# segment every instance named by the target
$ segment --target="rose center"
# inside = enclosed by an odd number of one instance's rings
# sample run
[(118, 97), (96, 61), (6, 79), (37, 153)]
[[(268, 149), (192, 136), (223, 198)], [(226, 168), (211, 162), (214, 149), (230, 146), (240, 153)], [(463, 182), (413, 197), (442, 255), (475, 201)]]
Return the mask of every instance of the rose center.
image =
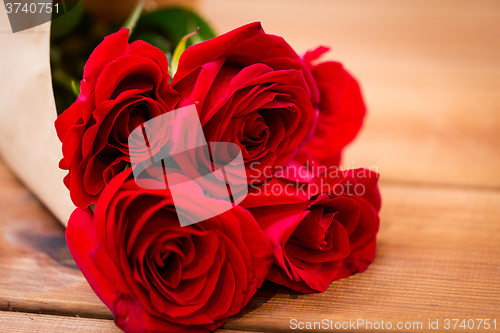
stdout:
[(259, 112), (253, 112), (246, 120), (243, 126), (243, 133), (241, 143), (247, 151), (243, 153), (246, 155), (245, 158), (258, 158), (259, 153), (263, 152), (265, 148), (269, 138), (270, 134), (269, 128), (262, 117)]

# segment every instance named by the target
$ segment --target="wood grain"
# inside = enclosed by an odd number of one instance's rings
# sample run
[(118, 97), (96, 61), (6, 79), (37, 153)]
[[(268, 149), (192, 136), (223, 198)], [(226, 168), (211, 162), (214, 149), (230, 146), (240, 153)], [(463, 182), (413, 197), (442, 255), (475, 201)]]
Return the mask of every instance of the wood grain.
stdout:
[(46, 315), (17, 312), (6, 312), (0, 311), (0, 326), (5, 333), (25, 333), (40, 332), (63, 333), (73, 332), (78, 333), (86, 333), (90, 332), (101, 333), (117, 333), (122, 331), (115, 326), (113, 321), (109, 320), (94, 319), (73, 317)]
[[(376, 260), (366, 272), (332, 283), (327, 292), (310, 295), (303, 295), (267, 282), (240, 315), (230, 318), (223, 328), (236, 331), (281, 332), (289, 330), (290, 320), (311, 321), (326, 319), (335, 321), (364, 320), (392, 322), (420, 321), (427, 324), (429, 319), (462, 318), (500, 319), (500, 191), (493, 190), (447, 187), (413, 186), (386, 182), (380, 185), (384, 199)], [(95, 318), (111, 318), (111, 314), (94, 294), (74, 264), (64, 243), (63, 229), (12, 176), (0, 163), (0, 209), (2, 213), (0, 220), (0, 310), (15, 311)], [(42, 317), (49, 321), (51, 317)]]
[[(113, 321), (104, 319), (95, 319), (76, 317), (46, 315), (22, 312), (8, 312), (0, 311), (0, 325), (3, 333), (26, 333), (39, 332), (62, 333), (87, 333), (91, 332), (96, 333), (117, 333), (122, 331), (116, 326)], [(217, 333), (235, 333), (240, 331), (221, 329)], [(247, 333), (253, 333), (249, 331), (244, 331)]]
[(26, 311), (39, 313), (78, 315), (82, 317), (111, 318), (111, 314), (105, 305), (101, 303), (88, 284), (71, 257), (64, 238), (64, 228), (55, 219), (12, 175), (1, 163), (0, 169), (0, 310)]

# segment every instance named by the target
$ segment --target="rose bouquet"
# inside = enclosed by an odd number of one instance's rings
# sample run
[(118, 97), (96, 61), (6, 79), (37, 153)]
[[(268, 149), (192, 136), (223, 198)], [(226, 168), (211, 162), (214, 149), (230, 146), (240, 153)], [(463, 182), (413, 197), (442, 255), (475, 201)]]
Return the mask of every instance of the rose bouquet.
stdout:
[(327, 48), (321, 47), (300, 56), (280, 37), (266, 34), (259, 23), (252, 23), (219, 36), (184, 46), (191, 34), (178, 39), (178, 46), (170, 53), (139, 38), (130, 42), (130, 30), (122, 29), (104, 38), (86, 61), (77, 99), (57, 118), (55, 125), (62, 147), (61, 168), (68, 171), (64, 181), (76, 209), (70, 217), (66, 231), (67, 242), (74, 259), (95, 292), (112, 311), (116, 324), (126, 332), (162, 332), (211, 331), (222, 325), (228, 317), (240, 312), (266, 279), (304, 293), (325, 291), (331, 282), (365, 270), (374, 258), (379, 220), (380, 198), (377, 186), (378, 174), (365, 169), (339, 170), (342, 149), (358, 134), (366, 110), (357, 81), (338, 63), (317, 61)]

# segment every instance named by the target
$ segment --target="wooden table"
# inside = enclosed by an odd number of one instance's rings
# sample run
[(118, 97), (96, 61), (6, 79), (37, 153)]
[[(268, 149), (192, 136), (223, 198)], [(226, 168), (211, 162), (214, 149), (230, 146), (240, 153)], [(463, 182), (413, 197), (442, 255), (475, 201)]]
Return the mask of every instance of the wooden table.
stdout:
[[(229, 0), (207, 0), (200, 3), (201, 10), (220, 32), (260, 19), (267, 32), (282, 35), (300, 52), (320, 44), (332, 45), (333, 50), (327, 58), (341, 60), (361, 81), (369, 109), (369, 115), (360, 136), (347, 150), (344, 160), (345, 167), (379, 167), (383, 200), (377, 257), (367, 271), (333, 283), (326, 292), (313, 295), (302, 295), (270, 283), (266, 283), (240, 315), (230, 319), (219, 331), (282, 332), (290, 330), (293, 318), (302, 323), (324, 320), (341, 323), (360, 320), (371, 322), (374, 330), (382, 322), (411, 327), (408, 331), (428, 331), (430, 322), (438, 322), (440, 330), (445, 330), (445, 319), (460, 319), (458, 326), (447, 330), (475, 332), (480, 319), (489, 319), (491, 332), (494, 318), (500, 332), (500, 26), (500, 3), (496, 1), (339, 1), (257, 0), (242, 3)], [(65, 243), (63, 227), (14, 177), (0, 161), (0, 331), (8, 332), (118, 332), (109, 311), (94, 294), (73, 261)], [(474, 329), (459, 328), (463, 318), (468, 326), (474, 318)]]

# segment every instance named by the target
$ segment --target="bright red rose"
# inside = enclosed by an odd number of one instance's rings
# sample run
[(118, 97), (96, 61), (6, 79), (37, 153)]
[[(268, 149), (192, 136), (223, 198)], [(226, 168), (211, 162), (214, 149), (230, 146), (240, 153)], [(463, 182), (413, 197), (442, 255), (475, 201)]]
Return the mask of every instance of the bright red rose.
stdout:
[[(180, 57), (178, 69), (173, 79), (172, 85), (180, 94), (180, 106), (196, 104), (207, 142), (231, 142), (237, 144), (241, 149), (249, 181), (256, 180), (261, 181), (265, 179), (264, 173), (271, 173), (270, 168), (288, 164), (314, 128), (317, 116), (316, 106), (319, 102), (319, 92), (313, 77), (307, 65), (281, 37), (266, 34), (259, 23), (252, 23), (210, 40), (189, 47)], [(187, 175), (193, 179), (198, 175)]]
[[(98, 200), (94, 215), (88, 210), (76, 209), (70, 218), (66, 232), (68, 246), (77, 264), (95, 292), (114, 314), (116, 324), (126, 332), (203, 332), (216, 329), (230, 316), (240, 312), (262, 284), (272, 262), (272, 249), (269, 241), (251, 214), (238, 206), (210, 219), (180, 228), (177, 212), (182, 211), (192, 214), (203, 214), (213, 206), (209, 204), (201, 206), (190, 192), (181, 197), (176, 196), (175, 206), (169, 190), (148, 190), (138, 187), (134, 180), (127, 180), (131, 172), (129, 168), (115, 177), (106, 187)], [(143, 180), (150, 183), (156, 180)]]
[(356, 169), (344, 173), (334, 168), (319, 177), (315, 177), (306, 182), (277, 178), (272, 179), (261, 187), (255, 188), (242, 203), (254, 216), (272, 243), (274, 251), (274, 263), (271, 267), (267, 279), (300, 292), (312, 293), (326, 290), (332, 281), (349, 276), (358, 271), (363, 272), (374, 259), (376, 247), (376, 235), (379, 225), (379, 213), (381, 202), (377, 184), (378, 174), (365, 169)]
[(314, 61), (329, 49), (325, 47), (320, 47), (315, 50), (305, 53), (304, 60), (311, 70), (320, 92), (320, 113), (318, 123), (313, 138), (300, 150), (295, 159), (299, 164), (319, 165), (329, 167), (338, 166), (340, 162), (342, 149), (354, 139), (361, 127), (366, 110), (359, 85), (356, 80), (343, 67), (340, 63), (331, 61), (320, 63), (315, 66)]
[[(148, 147), (142, 146), (129, 146), (128, 137), (131, 131), (144, 122), (174, 109), (179, 97), (169, 83), (168, 65), (166, 56), (162, 51), (142, 41), (128, 43), (129, 30), (123, 29), (107, 37), (93, 52), (85, 65), (83, 79), (81, 83), (81, 92), (76, 102), (58, 117), (55, 123), (58, 136), (62, 143), (63, 157), (60, 163), (61, 168), (69, 171), (64, 181), (76, 206), (83, 208), (96, 201), (103, 188), (115, 175), (124, 170), (132, 154), (136, 154), (137, 160), (149, 158)], [(158, 121), (155, 128), (145, 130), (156, 135), (150, 136), (150, 149), (155, 154), (168, 139), (168, 129), (171, 124)]]

